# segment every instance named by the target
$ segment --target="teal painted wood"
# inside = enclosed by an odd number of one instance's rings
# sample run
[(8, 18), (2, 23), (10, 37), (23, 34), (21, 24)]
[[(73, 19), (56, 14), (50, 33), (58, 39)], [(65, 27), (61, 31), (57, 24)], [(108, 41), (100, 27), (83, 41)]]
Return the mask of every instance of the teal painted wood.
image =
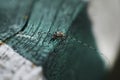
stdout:
[[(99, 53), (96, 48), (96, 46), (94, 42), (94, 39), (91, 32), (91, 26), (90, 22), (86, 13), (86, 2), (79, 0), (36, 0), (36, 2), (31, 4), (33, 4), (31, 10), (27, 12), (25, 9), (25, 13), (28, 12), (30, 13), (29, 19), (25, 20), (21, 17), (24, 15), (23, 6), (19, 9), (23, 11), (23, 13), (18, 14), (20, 17), (16, 17), (15, 21), (13, 18), (13, 22), (16, 23), (17, 18), (18, 19), (18, 23), (20, 23), (21, 27), (17, 26), (16, 32), (12, 31), (12, 37), (9, 31), (6, 31), (6, 34), (10, 34), (3, 38), (3, 32), (1, 32), (2, 37), (1, 38), (8, 44), (12, 47), (20, 54), (31, 61), (37, 65), (42, 65), (44, 70), (44, 74), (47, 80), (102, 80), (103, 77), (105, 72), (104, 65)], [(54, 41), (50, 41), (52, 37), (52, 35), (57, 31), (62, 31), (67, 37), (64, 41), (58, 40)], [(1, 25), (5, 21), (1, 19)], [(12, 9), (13, 13), (14, 13), (14, 8)], [(8, 15), (5, 11), (5, 15)], [(27, 3), (26, 2), (22, 4), (25, 4)], [(28, 9), (28, 6), (25, 8)], [(20, 1), (21, 4), (23, 3)], [(7, 28), (9, 28), (8, 25)], [(0, 5), (3, 6), (5, 5)]]
[(0, 0), (0, 40), (5, 40), (10, 37), (17, 33), (18, 32), (23, 28), (25, 24), (28, 19), (27, 18), (29, 15), (33, 1), (34, 0), (29, 1), (31, 0)]
[(54, 32), (59, 31), (60, 31), (66, 34), (71, 24), (75, 18), (78, 13), (82, 10), (82, 8), (85, 4), (85, 2), (80, 0), (37, 0), (36, 3), (35, 3), (30, 17), (28, 23), (24, 29), (22, 30), (17, 34), (10, 38), (6, 40), (6, 43), (13, 47), (16, 51), (26, 58), (30, 60), (37, 65), (42, 65), (45, 61), (48, 56), (55, 48), (60, 42), (60, 40), (52, 41), (50, 41)]
[(84, 7), (82, 11), (79, 14), (75, 20), (72, 24), (67, 34), (68, 36), (66, 40), (56, 47), (54, 52), (51, 53), (46, 61), (46, 62), (43, 66), (44, 74), (47, 80), (105, 80), (103, 79), (104, 77), (106, 72), (105, 68), (104, 63), (101, 58), (100, 55), (101, 54), (97, 51), (94, 39), (91, 32), (91, 24), (86, 11), (86, 7)]

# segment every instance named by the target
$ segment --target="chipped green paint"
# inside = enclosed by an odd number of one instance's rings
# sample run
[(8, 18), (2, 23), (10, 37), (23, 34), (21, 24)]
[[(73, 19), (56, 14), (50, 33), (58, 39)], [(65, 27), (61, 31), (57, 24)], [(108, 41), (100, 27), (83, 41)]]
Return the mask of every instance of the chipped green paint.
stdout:
[(79, 12), (80, 12), (85, 3), (80, 0), (51, 0), (53, 1), (47, 0), (38, 0), (33, 8), (32, 12), (27, 25), (26, 26), (24, 30), (23, 30), (19, 33), (13, 37), (9, 39), (6, 42), (12, 46), (15, 50), (23, 56), (35, 63), (35, 64), (40, 65), (45, 61), (50, 52), (52, 52), (57, 44), (61, 41), (56, 41), (52, 42), (52, 40), (50, 43), (50, 38), (51, 40), (53, 33), (57, 31), (61, 31), (66, 34), (72, 22), (75, 18), (78, 13)]
[(67, 34), (68, 36), (66, 40), (55, 48), (55, 51), (50, 54), (46, 62), (43, 66), (44, 70), (44, 75), (46, 76), (47, 80), (103, 80), (105, 73), (105, 68), (104, 63), (101, 58), (100, 55), (95, 46), (94, 40), (91, 31), (91, 24), (86, 13), (86, 7), (84, 7), (82, 11), (79, 14), (75, 20), (72, 24)]
[(0, 40), (5, 40), (21, 30), (24, 26), (27, 20), (28, 20), (27, 17), (28, 16), (29, 16), (31, 8), (33, 4), (32, 5), (33, 1), (34, 0), (28, 1), (30, 0), (0, 0)]
[[(13, 22), (18, 25), (17, 28), (11, 27), (16, 31), (12, 31), (12, 34), (9, 32), (9, 26), (5, 26), (8, 28), (7, 30), (6, 28), (4, 32), (1, 31), (0, 38), (5, 42), (8, 44), (21, 55), (28, 59), (38, 66), (42, 65), (44, 70), (44, 74), (47, 80), (102, 80), (103, 77), (105, 72), (104, 68), (104, 64), (101, 58), (99, 53), (96, 48), (96, 46), (94, 42), (94, 39), (91, 32), (91, 24), (86, 13), (86, 2), (82, 0), (37, 0), (33, 3), (30, 4), (32, 4), (31, 8), (29, 3), (32, 1), (27, 0), (23, 2), (23, 0), (19, 2), (24, 4), (22, 5), (24, 6), (17, 5), (16, 2), (20, 0), (13, 0), (13, 2), (10, 2), (16, 4), (16, 6), (20, 6), (20, 9), (19, 9), (21, 13), (16, 13), (19, 16), (15, 18), (15, 21), (13, 17)], [(51, 41), (52, 36), (56, 31), (60, 31), (66, 34), (66, 39), (62, 41), (61, 40)], [(29, 13), (29, 15), (27, 20), (23, 20), (22, 16), (25, 16), (24, 12), (25, 13)], [(3, 24), (4, 20), (0, 24), (0, 25)], [(5, 28), (1, 27), (0, 27), (2, 30)], [(8, 36), (4, 35), (5, 32)], [(12, 12), (15, 13), (13, 9)], [(1, 19), (0, 19), (1, 22), (3, 20)], [(9, 14), (5, 14), (5, 16), (7, 15)], [(26, 8), (26, 10), (23, 9)], [(3, 0), (2, 1), (5, 3)], [(29, 5), (24, 5), (27, 4)]]

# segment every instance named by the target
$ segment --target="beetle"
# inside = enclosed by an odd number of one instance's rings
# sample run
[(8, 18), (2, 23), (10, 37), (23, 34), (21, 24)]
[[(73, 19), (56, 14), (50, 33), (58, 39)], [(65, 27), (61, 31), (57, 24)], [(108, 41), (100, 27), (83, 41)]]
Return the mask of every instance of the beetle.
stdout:
[(65, 34), (62, 32), (55, 32), (52, 36), (51, 42), (52, 41), (54, 41), (58, 39), (62, 40), (65, 39)]

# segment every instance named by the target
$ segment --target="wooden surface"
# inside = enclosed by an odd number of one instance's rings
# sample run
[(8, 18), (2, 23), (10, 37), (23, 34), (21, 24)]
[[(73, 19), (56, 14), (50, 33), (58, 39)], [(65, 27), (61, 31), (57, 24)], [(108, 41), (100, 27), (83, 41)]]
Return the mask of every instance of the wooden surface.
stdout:
[(30, 0), (0, 0), (0, 40), (7, 40), (5, 39), (9, 38), (14, 35), (21, 30), (22, 30), (26, 23), (28, 19), (29, 13), (30, 15), (31, 7), (33, 6), (32, 2), (33, 4), (33, 0), (29, 1)]
[(73, 22), (67, 34), (68, 36), (66, 40), (62, 43), (56, 47), (54, 52), (50, 54), (46, 62), (43, 66), (44, 74), (48, 80), (103, 80), (104, 76), (106, 73), (105, 64), (103, 60), (100, 57), (104, 55), (98, 51), (95, 44), (94, 39), (91, 32), (91, 23), (88, 17), (87, 12), (87, 6), (88, 5), (84, 6), (80, 13), (79, 13), (77, 17)]
[(46, 59), (50, 52), (52, 52), (57, 45), (60, 41), (61, 40), (54, 41), (50, 41), (52, 37), (52, 36), (56, 31), (60, 31), (66, 34), (72, 22), (75, 18), (78, 13), (79, 12), (80, 12), (82, 7), (84, 6), (84, 2), (83, 2), (80, 0), (51, 0), (53, 1), (47, 0), (40, 0), (36, 1), (32, 9), (31, 16), (30, 14), (29, 20), (25, 27), (17, 34), (10, 38), (6, 40), (6, 43), (13, 47), (15, 50), (23, 56), (30, 60), (34, 63), (38, 65), (41, 65)]
[[(104, 68), (104, 63), (101, 58), (99, 53), (97, 50), (91, 31), (91, 24), (89, 19), (86, 13), (87, 7), (86, 1), (81, 0), (37, 0), (31, 4), (34, 6), (30, 7), (29, 6), (30, 12), (28, 17), (28, 19), (26, 15), (27, 20), (25, 22), (24, 26), (19, 30), (14, 33), (14, 35), (10, 35), (10, 37), (3, 39), (3, 43), (4, 42), (8, 44), (17, 52), (22, 56), (34, 63), (34, 64), (39, 66), (42, 65), (44, 70), (44, 74), (47, 80), (98, 80), (102, 79), (105, 71)], [(52, 36), (56, 31), (60, 31), (64, 33), (66, 36), (65, 40), (61, 41), (61, 40), (50, 41), (52, 37)]]

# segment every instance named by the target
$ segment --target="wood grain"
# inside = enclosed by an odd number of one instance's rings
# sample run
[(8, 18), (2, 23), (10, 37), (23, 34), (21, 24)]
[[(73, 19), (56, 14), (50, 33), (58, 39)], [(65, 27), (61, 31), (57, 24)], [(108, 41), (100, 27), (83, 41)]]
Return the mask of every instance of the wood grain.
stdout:
[(60, 41), (61, 40), (51, 41), (50, 41), (54, 32), (59, 31), (60, 31), (66, 34), (72, 22), (75, 18), (78, 13), (82, 8), (84, 4), (85, 3), (80, 0), (45, 0), (37, 0), (35, 4), (34, 5), (31, 15), (27, 24), (26, 24), (25, 28), (20, 31), (18, 31), (20, 32), (9, 39), (5, 41), (10, 45), (19, 53), (26, 58), (30, 60), (34, 63), (38, 65), (40, 65), (44, 63), (46, 59), (49, 54), (49, 53), (53, 51)]
[(31, 8), (33, 4), (33, 2), (34, 0), (29, 1), (31, 0), (0, 0), (0, 40), (5, 40), (10, 37), (17, 33), (18, 32), (23, 28), (26, 23), (28, 19), (26, 16), (29, 16)]

